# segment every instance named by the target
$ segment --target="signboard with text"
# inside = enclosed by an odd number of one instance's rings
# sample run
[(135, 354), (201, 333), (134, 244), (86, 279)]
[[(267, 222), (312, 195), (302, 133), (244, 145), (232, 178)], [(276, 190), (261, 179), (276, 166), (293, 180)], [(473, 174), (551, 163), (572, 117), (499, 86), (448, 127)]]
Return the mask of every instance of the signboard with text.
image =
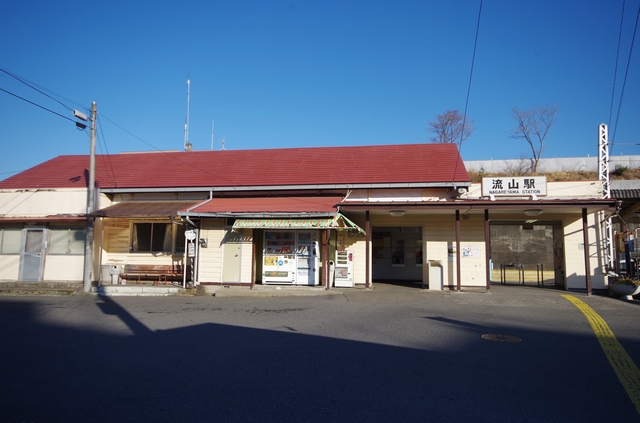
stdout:
[(547, 182), (545, 176), (510, 176), (506, 177), (482, 177), (482, 196), (547, 196)]

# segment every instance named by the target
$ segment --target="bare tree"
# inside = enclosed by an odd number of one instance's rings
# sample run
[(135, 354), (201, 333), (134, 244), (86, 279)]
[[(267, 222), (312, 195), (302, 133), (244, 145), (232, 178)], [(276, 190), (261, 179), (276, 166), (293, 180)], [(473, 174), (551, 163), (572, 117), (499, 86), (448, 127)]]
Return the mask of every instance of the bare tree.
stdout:
[(522, 176), (527, 174), (531, 171), (532, 167), (532, 160), (524, 155), (521, 155), (518, 159), (506, 160), (503, 169), (503, 173), (509, 176)]
[(557, 119), (558, 105), (552, 106), (537, 106), (528, 110), (521, 110), (515, 106), (511, 111), (511, 115), (517, 121), (517, 125), (510, 135), (511, 139), (523, 139), (527, 142), (531, 149), (533, 162), (531, 168), (531, 172), (537, 172), (539, 161), (545, 149), (545, 141), (547, 134)]
[(475, 129), (471, 120), (465, 120), (465, 116), (458, 110), (448, 110), (442, 114), (437, 115), (435, 121), (428, 122), (429, 128), (427, 129), (437, 135), (429, 139), (434, 143), (456, 143), (459, 149), (463, 142), (467, 140), (473, 133)]

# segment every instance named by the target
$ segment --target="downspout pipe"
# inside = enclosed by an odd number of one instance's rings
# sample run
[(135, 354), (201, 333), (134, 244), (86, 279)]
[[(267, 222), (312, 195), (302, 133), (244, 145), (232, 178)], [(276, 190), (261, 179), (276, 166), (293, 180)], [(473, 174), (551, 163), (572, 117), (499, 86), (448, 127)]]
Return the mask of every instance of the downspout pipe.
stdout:
[[(190, 220), (188, 216), (184, 216), (186, 221), (191, 227), (195, 229), (197, 234), (195, 242), (195, 251), (194, 264), (192, 270), (192, 278), (195, 286), (197, 283), (197, 277), (196, 270), (198, 265), (199, 239), (199, 232), (198, 227), (195, 223)], [(183, 288), (186, 288), (186, 277), (187, 273), (186, 270), (186, 266), (187, 260), (183, 260), (185, 261), (185, 268), (183, 274)], [(185, 251), (186, 259), (188, 259), (188, 251)]]
[[(196, 229), (198, 235), (196, 238), (194, 265), (192, 270), (193, 276), (194, 286), (196, 285), (198, 280), (196, 271), (198, 267), (199, 249), (199, 238), (200, 234), (197, 226), (194, 222), (190, 220), (188, 215), (184, 215), (185, 220), (192, 228)], [(187, 213), (188, 213), (195, 209), (212, 200), (214, 191), (210, 190), (208, 199), (191, 207), (187, 209)], [(185, 255), (183, 276), (183, 289), (186, 288), (186, 277), (187, 273), (186, 271), (187, 267), (188, 251), (185, 251)]]

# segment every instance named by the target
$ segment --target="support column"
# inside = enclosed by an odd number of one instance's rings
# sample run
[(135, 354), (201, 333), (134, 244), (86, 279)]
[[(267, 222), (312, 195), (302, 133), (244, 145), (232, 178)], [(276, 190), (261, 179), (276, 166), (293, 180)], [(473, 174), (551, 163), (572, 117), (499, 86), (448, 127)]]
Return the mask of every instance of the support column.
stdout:
[(457, 291), (460, 292), (461, 290), (461, 261), (460, 238), (460, 211), (456, 209), (455, 216), (455, 225), (456, 247), (456, 258), (457, 280)]
[(365, 234), (365, 245), (366, 243), (365, 252), (366, 257), (365, 272), (365, 287), (370, 289), (370, 279), (371, 271), (370, 273), (371, 253), (370, 249), (371, 237), (370, 212), (367, 210), (365, 213), (366, 220), (365, 227), (366, 236)]
[(585, 267), (586, 283), (586, 291), (588, 296), (592, 295), (591, 276), (590, 264), (589, 255), (590, 257), (589, 250), (588, 225), (587, 214), (587, 209), (583, 207), (582, 212), (583, 233), (584, 251)]
[(324, 229), (321, 233), (321, 249), (322, 273), (321, 277), (322, 281), (322, 285), (325, 289), (329, 289), (330, 279), (329, 258), (328, 239), (328, 230)]
[(252, 230), (252, 248), (251, 269), (251, 280), (250, 289), (251, 289), (255, 286), (256, 276), (256, 252), (255, 235), (256, 229)]
[(491, 258), (490, 235), (489, 210), (485, 208), (484, 213), (484, 224), (485, 246), (485, 256), (486, 278), (486, 288), (488, 292), (490, 290), (491, 272)]

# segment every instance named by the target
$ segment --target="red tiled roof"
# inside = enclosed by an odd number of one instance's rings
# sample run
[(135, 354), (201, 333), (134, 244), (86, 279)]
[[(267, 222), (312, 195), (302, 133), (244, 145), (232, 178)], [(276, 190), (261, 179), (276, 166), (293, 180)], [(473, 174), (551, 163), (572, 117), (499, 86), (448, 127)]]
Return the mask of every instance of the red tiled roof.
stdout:
[(203, 213), (332, 213), (337, 211), (336, 204), (341, 201), (344, 197), (259, 197), (257, 198), (214, 198), (210, 201), (189, 211), (194, 214)]
[[(262, 187), (304, 185), (379, 184), (469, 182), (469, 177), (455, 144), (405, 144), (391, 145), (243, 150), (180, 152), (127, 153), (112, 155), (97, 155), (96, 160), (96, 185), (101, 188), (126, 188), (235, 187)], [(0, 182), (0, 189), (41, 188), (84, 188), (87, 184), (89, 155), (72, 156), (59, 156)]]

